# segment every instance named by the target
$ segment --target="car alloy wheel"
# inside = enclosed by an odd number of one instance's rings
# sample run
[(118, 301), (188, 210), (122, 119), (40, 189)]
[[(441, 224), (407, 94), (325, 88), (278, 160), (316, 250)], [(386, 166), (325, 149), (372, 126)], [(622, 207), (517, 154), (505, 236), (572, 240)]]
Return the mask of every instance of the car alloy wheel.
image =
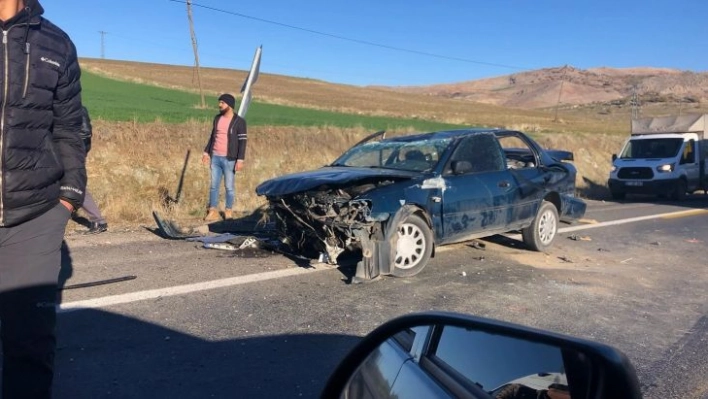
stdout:
[(524, 243), (532, 249), (536, 251), (544, 251), (552, 245), (558, 229), (558, 212), (554, 204), (547, 201), (543, 201), (537, 214), (531, 225), (522, 230), (522, 235)]
[(538, 228), (539, 238), (541, 242), (544, 246), (550, 245), (554, 238), (557, 230), (557, 221), (556, 214), (548, 210), (541, 215)]
[(419, 273), (426, 265), (431, 256), (433, 243), (432, 233), (423, 219), (419, 216), (415, 215), (411, 215), (399, 225), (395, 259), (392, 272), (393, 275), (399, 277), (408, 277)]

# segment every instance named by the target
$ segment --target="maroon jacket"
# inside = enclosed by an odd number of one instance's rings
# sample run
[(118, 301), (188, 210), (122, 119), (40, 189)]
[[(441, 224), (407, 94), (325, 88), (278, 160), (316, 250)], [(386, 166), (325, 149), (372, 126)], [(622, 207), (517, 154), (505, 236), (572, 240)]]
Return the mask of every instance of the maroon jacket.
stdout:
[[(247, 128), (246, 121), (242, 118), (235, 114), (229, 125), (227, 136), (227, 159), (232, 160), (245, 160), (247, 138)], [(214, 119), (213, 126), (209, 141), (203, 151), (211, 156), (216, 134), (216, 129), (219, 118), (223, 115), (219, 114)]]

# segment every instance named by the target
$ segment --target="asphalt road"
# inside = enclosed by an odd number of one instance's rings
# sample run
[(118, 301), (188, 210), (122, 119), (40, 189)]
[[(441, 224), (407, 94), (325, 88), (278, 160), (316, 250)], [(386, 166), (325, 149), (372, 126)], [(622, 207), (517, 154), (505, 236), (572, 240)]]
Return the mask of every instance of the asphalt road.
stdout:
[(64, 274), (66, 286), (133, 275), (135, 280), (62, 291), (55, 387), (56, 398), (145, 398), (316, 397), (332, 369), (359, 338), (390, 318), (411, 312), (430, 310), (454, 311), (489, 317), (595, 340), (615, 346), (626, 353), (636, 367), (646, 398), (708, 398), (708, 310), (706, 261), (708, 233), (708, 200), (697, 196), (680, 204), (641, 202), (591, 202), (586, 223), (565, 227), (549, 253), (531, 253), (511, 237), (495, 236), (479, 245), (462, 244), (441, 248), (424, 272), (410, 279), (384, 278), (362, 285), (346, 284), (353, 270), (328, 267), (262, 252), (238, 253), (202, 248), (200, 243), (164, 240), (145, 230), (130, 232), (112, 232), (95, 236), (68, 235)]

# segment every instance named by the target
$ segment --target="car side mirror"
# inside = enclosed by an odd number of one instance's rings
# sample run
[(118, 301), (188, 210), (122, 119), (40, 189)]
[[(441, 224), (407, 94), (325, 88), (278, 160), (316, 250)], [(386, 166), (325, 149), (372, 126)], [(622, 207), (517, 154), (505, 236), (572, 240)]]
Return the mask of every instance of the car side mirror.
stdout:
[(618, 157), (617, 156), (617, 154), (612, 154), (612, 159), (613, 163)]
[(452, 172), (456, 175), (468, 173), (472, 172), (472, 166), (471, 162), (467, 161), (452, 161), (451, 166)]
[(530, 397), (586, 399), (593, 398), (642, 398), (634, 367), (623, 353), (607, 345), (550, 332), (494, 320), (452, 313), (427, 312), (403, 316), (385, 323), (363, 338), (335, 369), (322, 392), (322, 398), (347, 398), (464, 397), (500, 399)]

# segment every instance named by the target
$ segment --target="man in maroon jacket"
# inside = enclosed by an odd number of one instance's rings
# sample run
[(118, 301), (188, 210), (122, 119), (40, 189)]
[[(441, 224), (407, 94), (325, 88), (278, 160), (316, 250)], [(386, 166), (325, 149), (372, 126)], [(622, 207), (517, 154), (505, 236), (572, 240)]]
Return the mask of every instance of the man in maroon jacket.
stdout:
[(226, 220), (233, 217), (232, 209), (235, 198), (234, 180), (236, 171), (242, 170), (246, 152), (247, 134), (246, 122), (234, 112), (235, 98), (229, 94), (222, 94), (219, 98), (219, 113), (214, 119), (212, 130), (209, 141), (205, 147), (202, 162), (206, 165), (210, 165), (211, 171), (211, 179), (208, 210), (204, 221), (214, 221), (219, 219), (218, 209), (219, 187), (223, 176), (226, 194), (224, 216)]

